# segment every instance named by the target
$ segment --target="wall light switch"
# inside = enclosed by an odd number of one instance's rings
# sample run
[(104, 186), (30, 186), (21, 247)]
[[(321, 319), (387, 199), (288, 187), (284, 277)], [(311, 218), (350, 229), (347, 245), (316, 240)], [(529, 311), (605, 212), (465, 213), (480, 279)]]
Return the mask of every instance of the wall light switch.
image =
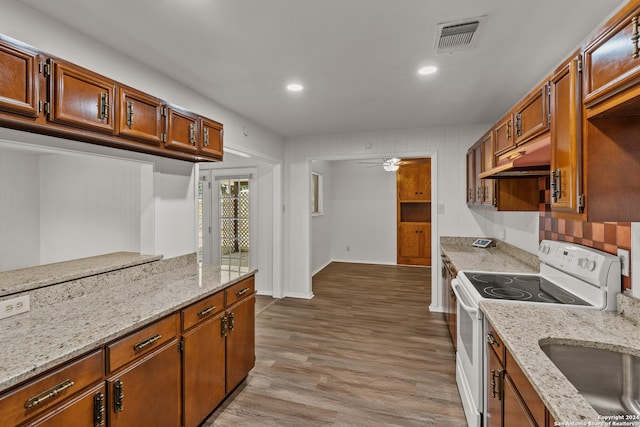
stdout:
[(444, 214), (445, 209), (445, 205), (443, 204), (438, 204), (437, 207), (437, 213), (440, 214)]

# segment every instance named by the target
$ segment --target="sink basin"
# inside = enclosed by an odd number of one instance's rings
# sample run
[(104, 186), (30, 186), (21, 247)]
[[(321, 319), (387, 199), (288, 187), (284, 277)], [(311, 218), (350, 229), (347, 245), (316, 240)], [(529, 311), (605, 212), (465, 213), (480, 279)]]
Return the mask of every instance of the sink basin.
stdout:
[(597, 412), (602, 415), (640, 414), (640, 357), (624, 353), (582, 346), (559, 344), (541, 344), (541, 349)]

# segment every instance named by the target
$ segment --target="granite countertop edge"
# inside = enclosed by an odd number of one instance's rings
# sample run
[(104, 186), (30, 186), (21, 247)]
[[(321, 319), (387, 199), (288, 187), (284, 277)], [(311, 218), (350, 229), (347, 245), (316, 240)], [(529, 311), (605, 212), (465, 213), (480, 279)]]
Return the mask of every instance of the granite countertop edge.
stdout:
[(471, 237), (458, 237), (442, 236), (440, 239), (440, 247), (443, 255), (447, 257), (451, 262), (456, 271), (470, 270), (481, 271), (510, 272), (521, 272), (526, 273), (539, 271), (539, 262), (538, 257), (524, 250), (498, 240), (494, 240), (494, 246), (486, 248), (478, 248), (471, 245), (475, 238)]
[(257, 270), (241, 273), (222, 272), (217, 266), (189, 266), (149, 276), (140, 280), (123, 282), (92, 294), (44, 307), (16, 316), (0, 320), (0, 340), (7, 345), (0, 347), (0, 393), (57, 366), (99, 348), (112, 341), (181, 309), (199, 300), (222, 290), (254, 274)]
[[(637, 323), (630, 319), (615, 313), (585, 309), (558, 308), (534, 304), (482, 300), (480, 304), (480, 308), (501, 338), (553, 417), (556, 422), (601, 422), (602, 418), (566, 378), (540, 348), (540, 344), (553, 343), (575, 345), (618, 351), (640, 356), (640, 337)], [(620, 295), (619, 299), (635, 300), (631, 304), (638, 305), (640, 301)]]

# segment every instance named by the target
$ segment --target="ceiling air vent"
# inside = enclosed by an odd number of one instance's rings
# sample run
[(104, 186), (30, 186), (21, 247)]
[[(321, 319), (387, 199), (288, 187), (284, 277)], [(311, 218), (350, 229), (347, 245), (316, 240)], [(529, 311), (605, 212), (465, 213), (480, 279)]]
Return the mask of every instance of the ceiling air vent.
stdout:
[(434, 47), (437, 53), (449, 53), (460, 50), (468, 50), (476, 46), (479, 31), (486, 16), (476, 18), (473, 18), (455, 22), (441, 23), (437, 25), (436, 30), (435, 45)]

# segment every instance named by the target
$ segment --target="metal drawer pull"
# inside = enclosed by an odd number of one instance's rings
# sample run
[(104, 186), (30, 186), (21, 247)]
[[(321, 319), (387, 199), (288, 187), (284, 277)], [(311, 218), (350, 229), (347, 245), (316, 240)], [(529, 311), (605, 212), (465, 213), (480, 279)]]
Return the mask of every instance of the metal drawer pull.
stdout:
[(214, 310), (215, 310), (216, 307), (215, 304), (204, 309), (197, 313), (198, 318), (199, 317), (202, 317), (208, 314)]
[(99, 392), (94, 395), (94, 427), (99, 427), (105, 425), (105, 397), (103, 393)]
[(498, 347), (500, 346), (500, 344), (493, 335), (492, 333), (488, 333), (487, 336), (487, 341), (490, 345), (494, 345)]
[(114, 413), (122, 412), (124, 409), (124, 405), (123, 401), (124, 397), (123, 386), (123, 382), (120, 380), (116, 380), (114, 383)]
[(631, 39), (632, 42), (634, 46), (634, 52), (632, 58), (636, 59), (640, 57), (640, 50), (639, 45), (638, 43), (640, 39), (639, 22), (638, 16), (636, 16), (632, 18), (633, 29), (633, 33)]
[(243, 295), (250, 290), (249, 289), (248, 287), (246, 288), (245, 288), (236, 292), (236, 296), (238, 297)]
[(162, 338), (163, 337), (159, 334), (158, 334), (153, 335), (153, 336), (139, 342), (134, 345), (134, 351), (137, 351), (146, 347), (154, 343)]
[(74, 382), (69, 379), (67, 379), (59, 384), (29, 399), (25, 402), (24, 407), (28, 409), (38, 405), (51, 398), (53, 398), (60, 394), (60, 393), (74, 385)]

